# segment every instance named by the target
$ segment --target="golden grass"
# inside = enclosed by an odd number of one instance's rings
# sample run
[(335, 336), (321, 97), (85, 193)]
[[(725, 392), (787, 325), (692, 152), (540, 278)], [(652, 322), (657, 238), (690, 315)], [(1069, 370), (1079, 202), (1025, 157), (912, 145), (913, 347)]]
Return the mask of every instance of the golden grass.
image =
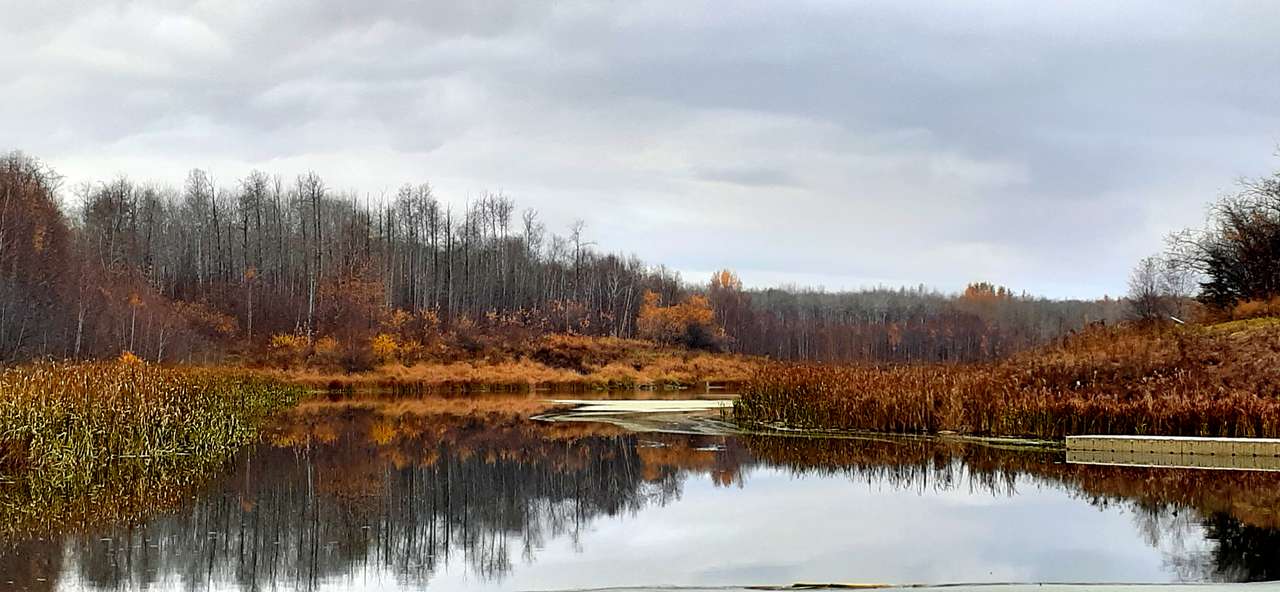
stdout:
[(734, 415), (742, 421), (806, 427), (912, 433), (951, 431), (973, 434), (1059, 438), (1073, 434), (1148, 434), (1253, 437), (1280, 437), (1280, 323), (1253, 320), (1228, 327), (1095, 328), (1051, 346), (992, 364), (878, 367), (805, 364), (776, 364), (760, 370), (749, 380)]
[(397, 363), (385, 364), (370, 372), (352, 373), (334, 372), (319, 367), (264, 371), (271, 376), (294, 383), (321, 388), (394, 388), (411, 385), (433, 390), (497, 390), (520, 391), (536, 386), (581, 388), (634, 388), (655, 385), (691, 385), (706, 381), (738, 382), (747, 379), (762, 360), (745, 356), (694, 351), (662, 346), (647, 341), (616, 338), (553, 334), (544, 336), (526, 347), (478, 359), (462, 361), (421, 361), (408, 365)]

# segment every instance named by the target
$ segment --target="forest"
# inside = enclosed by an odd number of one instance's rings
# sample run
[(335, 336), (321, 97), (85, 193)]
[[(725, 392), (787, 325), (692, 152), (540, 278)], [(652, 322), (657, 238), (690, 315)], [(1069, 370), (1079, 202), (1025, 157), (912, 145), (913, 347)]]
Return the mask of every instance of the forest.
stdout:
[(553, 333), (647, 339), (669, 345), (798, 360), (897, 362), (977, 361), (1006, 356), (1092, 324), (1116, 321), (1126, 314), (1126, 300), (1066, 301), (1038, 298), (986, 282), (976, 282), (957, 295), (921, 287), (833, 293), (806, 289), (747, 289), (733, 271), (720, 271), (706, 282), (688, 282), (666, 267), (598, 249), (581, 221), (560, 233), (550, 231), (533, 209), (519, 210), (512, 197), (488, 192), (458, 208), (425, 183), (404, 185), (386, 200), (332, 188), (314, 171), (287, 178), (256, 170), (225, 184), (194, 168), (180, 186), (135, 182), (126, 177), (65, 188), (55, 170), (32, 156), (13, 151), (0, 159), (0, 361), (111, 358), (126, 352), (152, 362), (236, 363), (271, 359), (360, 370), (382, 363), (484, 354), (485, 348)]

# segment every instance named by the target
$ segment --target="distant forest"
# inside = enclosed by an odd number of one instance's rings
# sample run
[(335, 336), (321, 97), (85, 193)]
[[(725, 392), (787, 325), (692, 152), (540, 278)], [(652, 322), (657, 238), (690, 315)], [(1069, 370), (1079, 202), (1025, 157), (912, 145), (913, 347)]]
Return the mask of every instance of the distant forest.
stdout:
[[(1030, 347), (1093, 323), (1113, 321), (1125, 314), (1125, 300), (1067, 301), (1030, 297), (987, 283), (974, 283), (959, 295), (918, 288), (832, 293), (804, 290), (747, 290), (731, 271), (719, 272), (706, 283), (687, 283), (669, 269), (593, 248), (580, 222), (561, 234), (549, 232), (533, 210), (521, 210), (504, 194), (485, 194), (458, 209), (440, 200), (429, 184), (405, 185), (390, 199), (373, 201), (329, 187), (317, 173), (287, 179), (257, 171), (222, 185), (202, 170), (192, 170), (180, 187), (138, 183), (125, 178), (65, 189), (54, 171), (33, 157), (12, 152), (0, 159), (0, 360), (111, 357), (127, 351), (154, 362), (252, 360), (276, 347), (320, 348), (351, 369), (382, 361), (430, 359), (435, 351), (555, 333), (651, 339), (673, 344), (791, 359), (891, 362), (984, 360)], [(71, 207), (61, 208), (57, 191), (73, 195)]]

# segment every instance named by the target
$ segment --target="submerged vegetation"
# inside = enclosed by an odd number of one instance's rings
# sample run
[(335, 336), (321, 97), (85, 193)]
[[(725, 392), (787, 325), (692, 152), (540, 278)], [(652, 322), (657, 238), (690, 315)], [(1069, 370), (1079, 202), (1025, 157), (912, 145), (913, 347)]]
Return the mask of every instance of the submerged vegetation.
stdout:
[(33, 522), (76, 522), (89, 519), (94, 511), (91, 501), (127, 485), (129, 491), (138, 490), (139, 509), (174, 497), (176, 491), (216, 469), (240, 446), (250, 441), (271, 413), (298, 400), (302, 390), (254, 375), (206, 370), (177, 370), (150, 365), (127, 357), (119, 362), (80, 364), (47, 363), (10, 368), (0, 373), (0, 519), (10, 526)]
[(735, 405), (735, 417), (742, 421), (798, 427), (910, 433), (959, 432), (969, 434), (1059, 438), (1074, 434), (1130, 434), (1255, 437), (1280, 437), (1280, 321), (1259, 319), (1205, 327), (1166, 327), (1147, 325), (1093, 328), (1050, 347), (1017, 355), (1003, 362), (971, 365), (865, 366), (831, 366), (815, 364), (773, 364), (761, 369), (747, 382), (742, 399)]

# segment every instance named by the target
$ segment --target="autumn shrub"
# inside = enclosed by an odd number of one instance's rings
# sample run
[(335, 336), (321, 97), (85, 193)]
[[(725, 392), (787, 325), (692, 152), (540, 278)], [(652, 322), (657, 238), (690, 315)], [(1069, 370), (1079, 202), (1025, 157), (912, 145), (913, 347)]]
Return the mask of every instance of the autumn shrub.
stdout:
[(716, 351), (720, 349), (723, 343), (723, 334), (715, 324), (715, 313), (706, 297), (699, 295), (691, 295), (678, 304), (663, 307), (660, 297), (652, 291), (647, 291), (637, 319), (637, 329), (640, 336), (666, 345), (682, 345), (690, 348)]
[(396, 361), (401, 349), (400, 344), (394, 335), (386, 333), (379, 333), (370, 341), (370, 350), (376, 361), (383, 364), (390, 363)]
[(310, 345), (308, 338), (304, 335), (279, 333), (271, 336), (268, 346), (269, 357), (274, 365), (286, 368), (296, 366), (306, 358)]
[(322, 366), (332, 366), (340, 363), (342, 356), (341, 344), (338, 339), (332, 336), (323, 336), (315, 341), (311, 350), (309, 361), (314, 364)]
[(118, 358), (118, 363), (129, 365), (144, 363), (142, 359), (130, 351), (123, 351)]
[(427, 347), (420, 343), (412, 341), (399, 341), (398, 346), (397, 358), (400, 362), (407, 364), (412, 363), (424, 357), (427, 351)]
[(1267, 299), (1258, 299), (1241, 301), (1231, 308), (1231, 318), (1238, 320), (1266, 317), (1280, 317), (1280, 296)]

